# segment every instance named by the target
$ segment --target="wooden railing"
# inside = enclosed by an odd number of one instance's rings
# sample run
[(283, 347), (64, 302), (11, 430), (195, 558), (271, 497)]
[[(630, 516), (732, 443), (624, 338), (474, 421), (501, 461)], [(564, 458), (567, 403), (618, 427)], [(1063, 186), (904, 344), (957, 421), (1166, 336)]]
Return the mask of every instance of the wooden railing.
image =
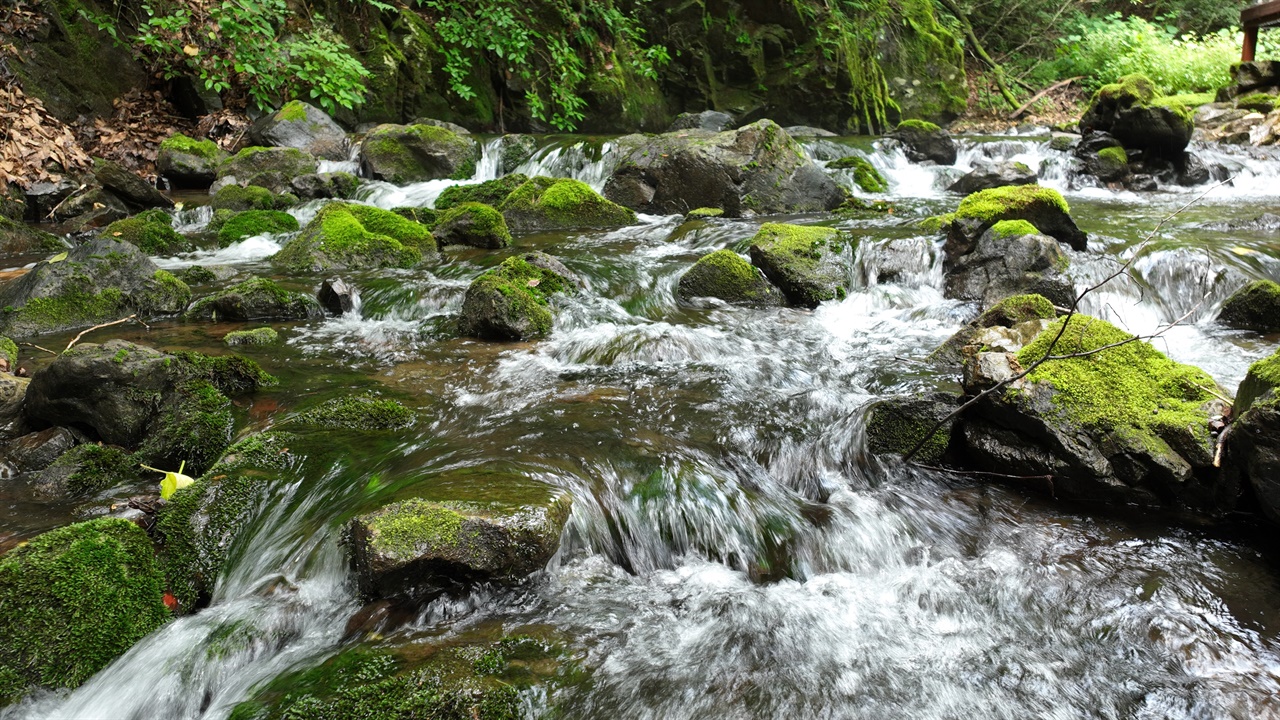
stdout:
[(1248, 7), (1241, 12), (1241, 24), (1244, 34), (1244, 39), (1242, 51), (1242, 61), (1248, 62), (1254, 60), (1257, 45), (1258, 33), (1261, 28), (1280, 24), (1280, 0), (1270, 1)]

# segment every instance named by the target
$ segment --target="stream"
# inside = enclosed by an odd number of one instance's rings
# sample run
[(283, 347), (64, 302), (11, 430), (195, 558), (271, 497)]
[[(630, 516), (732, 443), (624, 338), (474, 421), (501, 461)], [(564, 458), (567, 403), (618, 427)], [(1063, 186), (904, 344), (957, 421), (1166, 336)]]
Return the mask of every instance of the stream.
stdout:
[[(559, 552), (543, 574), (515, 588), (491, 587), (429, 603), (384, 639), (400, 643), (544, 627), (565, 638), (586, 679), (546, 694), (530, 691), (520, 698), (529, 717), (658, 719), (698, 718), (1125, 719), (1280, 718), (1280, 566), (1270, 548), (1227, 531), (1186, 529), (1154, 517), (1098, 513), (1014, 488), (884, 463), (864, 451), (863, 412), (869, 401), (892, 394), (957, 388), (956, 379), (921, 361), (975, 314), (975, 308), (943, 297), (941, 246), (913, 225), (921, 217), (953, 210), (960, 198), (942, 189), (980, 159), (1011, 159), (1042, 167), (1041, 183), (1062, 191), (1090, 240), (1088, 252), (1069, 252), (1079, 288), (1095, 283), (1136, 254), (1131, 273), (1086, 298), (1082, 310), (1145, 334), (1189, 312), (1187, 320), (1155, 340), (1156, 347), (1234, 389), (1252, 362), (1271, 353), (1280, 338), (1229, 330), (1213, 322), (1221, 301), (1251, 278), (1280, 279), (1280, 230), (1228, 228), (1280, 208), (1280, 158), (1207, 147), (1196, 152), (1234, 172), (1232, 184), (1140, 194), (1077, 186), (1045, 135), (964, 139), (956, 168), (913, 165), (890, 142), (856, 137), (804, 141), (818, 162), (864, 152), (889, 181), (894, 213), (862, 221), (817, 214), (767, 220), (834, 225), (860, 238), (847, 258), (850, 294), (811, 311), (677, 302), (676, 281), (700, 255), (725, 247), (742, 249), (764, 219), (695, 221), (642, 215), (638, 225), (614, 230), (522, 236), (507, 252), (452, 248), (444, 265), (343, 275), (362, 295), (358, 312), (308, 322), (275, 324), (283, 344), (242, 350), (283, 381), (236, 408), (245, 434), (322, 400), (371, 388), (406, 403), (418, 416), (413, 428), (369, 436), (328, 432), (300, 439), (302, 462), (273, 482), (263, 513), (233, 547), (209, 608), (166, 624), (73, 693), (41, 693), (0, 713), (0, 719), (221, 720), (267, 680), (320, 662), (350, 643), (346, 623), (360, 606), (339, 542), (342, 525), (355, 513), (430, 473), (471, 468), (510, 468), (568, 489), (575, 503)], [(455, 338), (448, 326), (471, 279), (518, 249), (539, 249), (559, 258), (586, 282), (586, 291), (561, 301), (552, 335), (535, 343), (490, 343)], [(519, 172), (577, 178), (600, 190), (619, 156), (606, 138), (549, 137)], [(50, 503), (5, 490), (0, 493), (0, 537), (10, 543), (76, 519), (82, 500)], [(237, 326), (172, 322), (99, 330), (93, 341), (119, 337), (160, 347), (225, 352), (220, 337)], [(221, 264), (264, 276), (284, 237), (263, 236), (222, 249), (156, 260), (163, 268)], [(369, 182), (357, 199), (383, 208), (430, 204), (449, 180), (400, 187)], [(209, 652), (217, 633), (247, 619), (257, 628), (255, 642), (233, 652)], [(498, 176), (496, 143), (490, 140), (473, 182)], [(180, 229), (198, 229), (210, 214), (190, 207), (179, 218)], [(315, 201), (293, 211), (304, 224), (320, 207)], [(74, 332), (36, 341), (60, 348)], [(111, 490), (100, 503), (146, 489)], [(850, 170), (836, 179), (857, 194)]]

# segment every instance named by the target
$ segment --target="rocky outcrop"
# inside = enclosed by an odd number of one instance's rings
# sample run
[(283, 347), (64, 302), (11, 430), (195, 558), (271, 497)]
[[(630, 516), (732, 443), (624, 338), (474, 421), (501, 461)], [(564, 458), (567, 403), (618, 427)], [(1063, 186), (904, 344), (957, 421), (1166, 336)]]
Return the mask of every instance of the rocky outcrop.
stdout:
[(368, 133), (360, 147), (360, 164), (365, 176), (397, 184), (404, 184), (436, 179), (468, 179), (473, 175), (480, 156), (480, 145), (471, 138), (434, 125), (401, 125), (385, 124), (378, 126)]
[(265, 188), (276, 194), (288, 193), (291, 189), (294, 178), (317, 172), (318, 164), (315, 157), (296, 148), (264, 147), (253, 146), (244, 149), (220, 164), (218, 168), (218, 179), (234, 178), (236, 184)]
[(1035, 184), (1038, 178), (1037, 173), (1024, 163), (1009, 161), (976, 163), (974, 169), (948, 187), (947, 191), (968, 194), (992, 188)]
[(656, 214), (682, 214), (699, 207), (721, 208), (727, 218), (748, 215), (828, 211), (843, 203), (845, 193), (803, 153), (799, 145), (774, 122), (762, 120), (734, 130), (718, 133), (696, 130), (669, 133), (635, 142), (605, 185), (604, 197), (640, 212)]
[(1231, 295), (1224, 303), (1217, 320), (1228, 327), (1263, 332), (1273, 332), (1280, 331), (1280, 285), (1270, 280), (1258, 280), (1248, 284)]
[(466, 293), (459, 321), (459, 332), (464, 335), (483, 339), (504, 341), (533, 339), (546, 336), (552, 329), (553, 317), (548, 305), (551, 297), (560, 293), (571, 294), (576, 292), (579, 280), (559, 260), (540, 252), (531, 252), (507, 258), (501, 265), (480, 275), (469, 287)]
[(944, 248), (945, 293), (947, 297), (978, 302), (983, 307), (990, 307), (1009, 296), (1027, 294), (1039, 294), (1060, 305), (1070, 305), (1075, 295), (1073, 281), (1067, 273), (1069, 260), (1055, 239), (1042, 234), (1029, 222), (1005, 220), (991, 225), (974, 241), (952, 242), (951, 238), (958, 233), (950, 234)]
[(433, 227), (432, 235), (441, 246), (452, 245), (465, 245), (479, 248), (498, 249), (508, 246), (511, 242), (511, 236), (503, 215), (491, 206), (481, 203), (469, 202), (455, 205), (440, 214)]
[(323, 312), (317, 300), (307, 294), (285, 290), (269, 279), (254, 277), (208, 296), (196, 300), (184, 314), (184, 319), (215, 322), (269, 320), (304, 320), (321, 316)]
[(1223, 465), (1232, 481), (1252, 488), (1262, 514), (1273, 523), (1280, 524), (1280, 351), (1253, 364), (1239, 388), (1233, 410), (1234, 422), (1230, 425), (1224, 440)]
[(525, 233), (553, 230), (618, 227), (634, 224), (637, 220), (634, 212), (604, 198), (584, 183), (572, 179), (560, 178), (534, 177), (510, 192), (498, 207), (511, 231)]
[(279, 269), (294, 273), (318, 273), (334, 270), (391, 267), (407, 268), (416, 266), (436, 256), (437, 246), (430, 232), (424, 226), (391, 212), (370, 206), (334, 202), (327, 205), (306, 225), (298, 235), (287, 242), (270, 260)]
[(678, 283), (677, 294), (681, 300), (687, 302), (697, 298), (716, 298), (732, 304), (755, 305), (781, 305), (784, 300), (782, 294), (766, 280), (758, 269), (731, 250), (718, 250), (701, 258), (687, 271), (682, 275)]
[(761, 269), (766, 277), (783, 292), (789, 304), (800, 307), (814, 308), (824, 301), (845, 298), (848, 271), (840, 257), (851, 241), (833, 228), (765, 223), (752, 239), (749, 250), (752, 263)]
[(930, 122), (919, 120), (907, 120), (900, 123), (889, 136), (900, 143), (908, 159), (914, 162), (931, 162), (941, 165), (954, 165), (957, 158), (957, 148), (954, 141), (946, 130)]
[(1193, 114), (1187, 107), (1177, 104), (1160, 104), (1158, 93), (1150, 79), (1142, 75), (1130, 75), (1122, 78), (1116, 83), (1102, 87), (1095, 95), (1090, 106), (1081, 118), (1080, 125), (1086, 136), (1092, 131), (1107, 132), (1116, 138), (1125, 148), (1141, 150), (1150, 155), (1176, 161), (1180, 161), (1194, 130)]
[(291, 148), (296, 148), (314, 156), (337, 161), (346, 161), (350, 153), (345, 131), (325, 112), (305, 102), (292, 100), (274, 112), (264, 116), (255, 122), (248, 133), (252, 145)]

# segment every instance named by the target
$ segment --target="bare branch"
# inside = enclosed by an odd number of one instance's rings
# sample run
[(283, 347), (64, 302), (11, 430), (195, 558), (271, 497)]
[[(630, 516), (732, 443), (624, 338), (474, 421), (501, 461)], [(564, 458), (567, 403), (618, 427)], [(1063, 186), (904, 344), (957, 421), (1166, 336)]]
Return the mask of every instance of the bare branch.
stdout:
[(118, 320), (93, 326), (82, 331), (71, 340), (66, 347), (63, 352), (70, 350), (82, 337), (91, 332), (97, 330), (131, 321), (137, 321), (136, 314)]
[(23, 342), (25, 343), (20, 343), (20, 345), (33, 348), (50, 354), (56, 356), (59, 354), (57, 352), (29, 342)]

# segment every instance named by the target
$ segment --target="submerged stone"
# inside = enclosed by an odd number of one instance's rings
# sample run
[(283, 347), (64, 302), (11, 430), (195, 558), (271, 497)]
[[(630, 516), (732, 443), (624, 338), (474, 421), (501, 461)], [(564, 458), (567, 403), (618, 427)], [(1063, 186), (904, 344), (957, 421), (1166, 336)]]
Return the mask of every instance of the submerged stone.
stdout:
[(718, 250), (703, 257), (680, 277), (677, 292), (681, 300), (687, 301), (700, 297), (714, 297), (730, 303), (756, 305), (781, 305), (784, 300), (782, 294), (765, 279), (759, 270), (736, 253), (729, 250)]
[(53, 252), (59, 252), (66, 249), (67, 245), (61, 238), (18, 221), (0, 215), (0, 254), (19, 254)]
[(409, 268), (422, 264), (425, 256), (434, 257), (437, 249), (434, 238), (426, 227), (391, 212), (370, 206), (335, 202), (327, 205), (270, 260), (279, 269), (295, 273), (308, 273), (347, 269), (373, 269), (386, 267)]
[(275, 344), (279, 338), (278, 332), (271, 327), (261, 327), (256, 329), (232, 331), (226, 334), (223, 339), (224, 343), (230, 346), (255, 346)]
[(366, 395), (356, 395), (332, 399), (316, 407), (298, 414), (295, 419), (297, 423), (316, 427), (361, 430), (389, 430), (407, 427), (413, 423), (415, 413), (398, 401)]
[(308, 294), (285, 290), (269, 279), (255, 277), (196, 300), (186, 312), (184, 318), (190, 320), (220, 321), (287, 320), (303, 320), (320, 316), (323, 312), (318, 302)]
[(828, 227), (765, 223), (751, 240), (750, 255), (753, 264), (761, 269), (767, 278), (783, 292), (789, 304), (812, 309), (824, 301), (844, 298), (846, 293), (847, 272), (839, 258), (849, 241), (836, 230)]
[[(936, 424), (941, 422), (959, 406), (955, 397), (936, 393), (931, 395), (893, 397), (875, 402), (867, 410), (866, 421), (867, 447), (873, 454), (891, 454), (903, 456), (912, 451), (925, 435)], [(951, 418), (935, 430), (912, 458), (915, 463), (936, 464), (943, 462), (951, 444), (951, 435), (957, 419)]]

